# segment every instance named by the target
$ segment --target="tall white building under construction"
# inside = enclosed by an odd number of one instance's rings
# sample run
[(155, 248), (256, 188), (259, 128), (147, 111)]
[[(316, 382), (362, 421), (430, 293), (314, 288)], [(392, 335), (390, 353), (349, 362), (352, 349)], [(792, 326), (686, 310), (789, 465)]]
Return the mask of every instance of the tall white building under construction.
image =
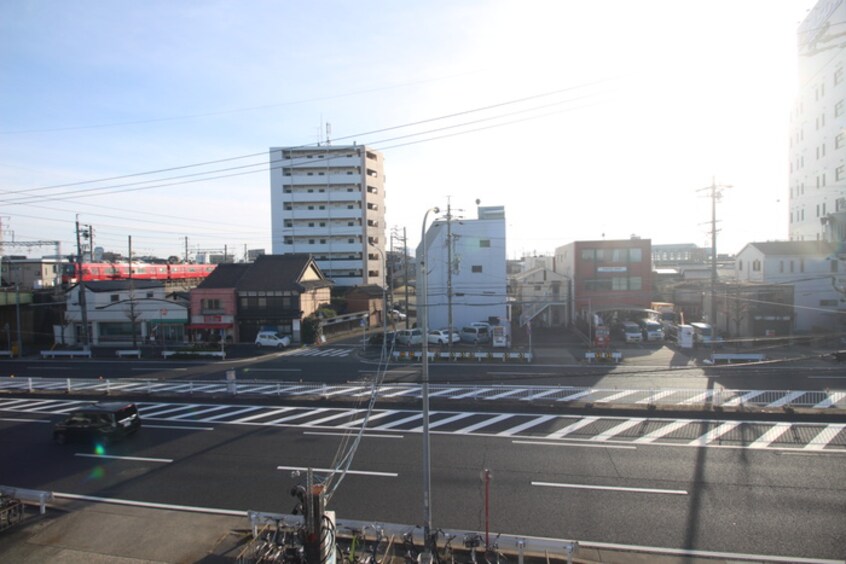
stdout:
[(790, 144), (789, 217), (789, 236), (791, 240), (802, 241), (826, 240), (837, 244), (846, 240), (846, 50), (842, 46), (846, 17), (846, 0), (820, 0), (798, 28), (798, 82), (797, 97), (791, 117)]
[(271, 181), (272, 254), (310, 253), (324, 274), (339, 286), (353, 286), (371, 284), (384, 286), (385, 276), (383, 258), (385, 250), (384, 158), (378, 151), (357, 145), (336, 146), (328, 145), (305, 147), (275, 147), (270, 149)]

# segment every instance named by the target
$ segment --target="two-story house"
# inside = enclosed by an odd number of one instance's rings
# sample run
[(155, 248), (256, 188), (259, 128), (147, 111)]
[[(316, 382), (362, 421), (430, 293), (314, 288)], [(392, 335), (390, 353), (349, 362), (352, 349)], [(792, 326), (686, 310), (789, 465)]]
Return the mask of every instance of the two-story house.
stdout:
[(190, 292), (191, 316), (191, 323), (187, 326), (192, 342), (208, 342), (222, 339), (227, 342), (240, 342), (235, 320), (237, 315), (237, 303), (236, 290), (237, 282), (250, 266), (250, 263), (224, 263), (218, 265), (212, 273)]
[(181, 300), (168, 297), (163, 282), (147, 280), (115, 280), (111, 281), (94, 281), (79, 283), (67, 291), (66, 325), (54, 327), (56, 343), (69, 345), (84, 344), (82, 327), (83, 319), (80, 296), (83, 291), (88, 325), (88, 344), (98, 345), (111, 344), (137, 344), (149, 341), (164, 343), (183, 343), (185, 325), (188, 319), (188, 304)]
[(778, 241), (749, 243), (736, 255), (735, 274), (738, 281), (755, 283), (791, 285), (793, 289), (794, 311), (794, 332), (814, 332), (843, 331), (846, 326), (846, 289), (844, 283), (846, 276), (846, 262), (838, 258), (836, 244), (824, 241)]

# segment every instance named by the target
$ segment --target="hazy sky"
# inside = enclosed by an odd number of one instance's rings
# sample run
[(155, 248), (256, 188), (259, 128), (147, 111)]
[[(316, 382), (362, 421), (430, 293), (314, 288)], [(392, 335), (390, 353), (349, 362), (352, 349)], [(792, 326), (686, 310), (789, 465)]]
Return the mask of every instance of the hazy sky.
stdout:
[[(814, 0), (522, 1), (154, 1), (136, 2), (21, 0), (0, 3), (0, 216), (6, 241), (61, 240), (64, 253), (73, 252), (75, 218), (94, 227), (95, 245), (126, 253), (128, 235), (132, 237), (134, 254), (183, 255), (186, 236), (191, 251), (271, 247), (268, 147), (310, 144), (326, 138), (325, 123), (330, 123), (333, 143), (369, 144), (385, 152), (388, 227), (408, 228), (410, 246), (416, 246), (425, 209), (451, 203), (475, 218), (475, 200), (506, 207), (509, 258), (551, 251), (573, 240), (627, 238), (633, 234), (661, 243), (710, 244), (710, 202), (700, 190), (713, 182), (730, 185), (718, 207), (720, 252), (736, 253), (746, 242), (787, 238), (788, 124), (796, 83), (795, 32)], [(52, 252), (33, 248), (30, 257)], [(5, 253), (25, 254), (20, 246)]]

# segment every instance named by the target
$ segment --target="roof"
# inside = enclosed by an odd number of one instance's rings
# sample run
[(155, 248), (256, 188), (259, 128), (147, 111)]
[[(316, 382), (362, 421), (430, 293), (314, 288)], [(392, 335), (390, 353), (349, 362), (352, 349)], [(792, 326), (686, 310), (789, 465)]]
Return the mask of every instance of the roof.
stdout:
[(222, 263), (217, 265), (213, 271), (195, 288), (200, 289), (211, 289), (232, 288), (236, 287), (238, 281), (252, 264), (248, 263)]
[(332, 282), (327, 280), (314, 261), (311, 255), (306, 253), (291, 253), (280, 255), (263, 255), (257, 258), (237, 281), (236, 287), (238, 291), (300, 291), (306, 288), (332, 287)]
[(108, 292), (136, 290), (162, 288), (164, 288), (164, 282), (156, 280), (109, 280), (107, 281), (87, 281), (82, 283), (88, 291), (97, 292)]
[(741, 252), (748, 247), (754, 247), (765, 255), (772, 256), (827, 256), (833, 254), (837, 251), (837, 245), (833, 243), (825, 241), (773, 241), (769, 242), (755, 242), (747, 244)]
[(349, 291), (348, 294), (357, 294), (366, 296), (372, 298), (377, 298), (381, 299), (386, 291), (382, 287), (375, 284), (369, 284), (367, 285), (357, 286)]

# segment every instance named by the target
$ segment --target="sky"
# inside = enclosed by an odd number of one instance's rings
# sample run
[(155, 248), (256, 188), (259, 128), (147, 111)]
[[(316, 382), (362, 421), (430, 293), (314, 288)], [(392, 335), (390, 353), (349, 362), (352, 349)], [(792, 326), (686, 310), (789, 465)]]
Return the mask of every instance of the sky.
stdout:
[[(724, 186), (717, 208), (718, 252), (735, 254), (748, 242), (788, 238), (788, 127), (796, 86), (796, 30), (815, 0), (607, 0), (600, 2), (561, 0), (314, 1), (244, 0), (109, 2), (100, 0), (0, 2), (0, 219), (5, 242), (60, 241), (63, 254), (75, 251), (75, 221), (93, 228), (95, 246), (127, 254), (131, 236), (133, 255), (177, 256), (224, 249), (240, 258), (246, 249), (271, 249), (269, 147), (318, 144), (330, 143), (369, 145), (385, 154), (387, 228), (407, 231), (409, 248), (416, 247), (426, 209), (451, 205), (457, 216), (476, 218), (476, 204), (506, 207), (508, 258), (552, 253), (556, 247), (578, 240), (649, 238), (653, 244), (691, 243), (710, 247), (711, 184)], [(52, 247), (6, 246), (4, 254), (51, 255)]]

